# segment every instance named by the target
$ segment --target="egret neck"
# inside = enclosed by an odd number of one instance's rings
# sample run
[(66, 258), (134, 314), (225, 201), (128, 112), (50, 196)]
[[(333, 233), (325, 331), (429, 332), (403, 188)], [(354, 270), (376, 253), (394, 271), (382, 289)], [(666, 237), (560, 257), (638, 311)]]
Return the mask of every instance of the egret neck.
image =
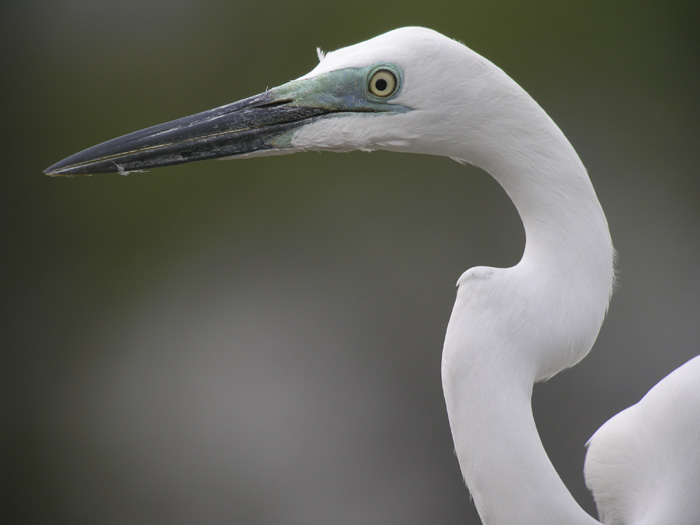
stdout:
[(507, 192), (517, 209), (525, 228), (526, 244), (522, 260), (511, 269), (471, 268), (460, 278), (455, 306), (447, 330), (442, 366), (443, 386), (454, 442), (461, 469), (484, 524), (586, 524), (599, 523), (582, 510), (565, 487), (546, 454), (536, 428), (530, 404), (533, 384), (579, 362), (593, 345), (607, 309), (613, 281), (613, 250), (607, 223), (587, 173), (571, 145), (546, 113), (514, 82), (503, 74), (498, 83), (501, 89), (492, 117), (470, 128), (468, 145), (461, 157), (489, 172)]

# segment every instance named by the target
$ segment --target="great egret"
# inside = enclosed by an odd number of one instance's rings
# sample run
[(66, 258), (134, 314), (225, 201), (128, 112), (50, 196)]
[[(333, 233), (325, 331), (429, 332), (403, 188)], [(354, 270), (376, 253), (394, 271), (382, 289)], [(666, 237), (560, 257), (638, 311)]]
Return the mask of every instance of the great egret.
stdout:
[[(448, 325), (442, 360), (443, 386), (454, 442), (462, 472), (484, 524), (585, 524), (598, 523), (578, 506), (550, 463), (536, 430), (531, 408), (532, 385), (578, 363), (591, 349), (606, 313), (613, 284), (614, 253), (606, 220), (583, 164), (563, 134), (534, 100), (499, 68), (461, 44), (426, 28), (402, 28), (323, 56), (317, 68), (301, 78), (239, 102), (132, 133), (82, 151), (46, 169), (50, 176), (134, 171), (216, 157), (278, 155), (310, 150), (385, 150), (442, 155), (483, 168), (497, 180), (515, 204), (526, 230), (526, 246), (520, 263), (508, 269), (476, 267), (460, 276), (455, 306)], [(610, 524), (700, 524), (700, 357), (696, 357), (662, 380), (641, 401), (608, 421), (591, 439), (584, 471), (604, 522)]]

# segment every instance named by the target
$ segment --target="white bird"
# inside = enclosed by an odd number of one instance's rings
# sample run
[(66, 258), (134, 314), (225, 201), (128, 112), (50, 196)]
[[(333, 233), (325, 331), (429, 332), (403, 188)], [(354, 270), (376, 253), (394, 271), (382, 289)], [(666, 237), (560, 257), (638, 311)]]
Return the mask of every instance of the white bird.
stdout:
[[(456, 302), (448, 325), (442, 360), (443, 387), (454, 443), (461, 469), (482, 521), (488, 524), (598, 524), (577, 504), (557, 474), (542, 445), (532, 416), (531, 395), (534, 384), (578, 363), (591, 350), (607, 310), (614, 280), (614, 252), (606, 220), (585, 168), (570, 143), (541, 107), (501, 69), (460, 43), (425, 28), (403, 28), (319, 57), (321, 63), (304, 77), (241, 101), (127, 135), (78, 153), (47, 169), (49, 176), (113, 172), (126, 173), (154, 167), (216, 157), (276, 155), (312, 150), (345, 151), (378, 149), (445, 156), (480, 167), (493, 176), (514, 202), (527, 234), (522, 260), (511, 268), (472, 267), (459, 278)], [(663, 379), (641, 401), (605, 423), (591, 439), (584, 471), (605, 524), (700, 524), (700, 357), (696, 357)]]

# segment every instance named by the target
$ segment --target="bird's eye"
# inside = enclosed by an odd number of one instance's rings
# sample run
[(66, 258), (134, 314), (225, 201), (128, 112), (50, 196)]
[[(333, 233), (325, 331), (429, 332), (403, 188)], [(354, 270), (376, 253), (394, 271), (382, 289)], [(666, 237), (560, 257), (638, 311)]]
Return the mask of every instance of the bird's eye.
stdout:
[(380, 69), (373, 74), (369, 82), (369, 91), (374, 95), (378, 97), (385, 98), (391, 95), (396, 91), (397, 85), (397, 80), (395, 74), (386, 69)]

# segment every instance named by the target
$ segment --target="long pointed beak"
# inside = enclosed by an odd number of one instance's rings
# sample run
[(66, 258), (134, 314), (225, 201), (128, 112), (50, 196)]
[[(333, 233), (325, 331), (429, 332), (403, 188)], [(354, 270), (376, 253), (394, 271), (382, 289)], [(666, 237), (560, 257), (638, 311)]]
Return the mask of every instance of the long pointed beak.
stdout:
[[(395, 103), (392, 98), (401, 91), (401, 71), (393, 65), (378, 64), (359, 68), (345, 68), (295, 80), (248, 98), (200, 113), (131, 133), (95, 146), (73, 155), (47, 168), (44, 173), (51, 176), (108, 173), (124, 173), (207, 159), (241, 156), (281, 154), (304, 150), (304, 146), (294, 142), (298, 130), (314, 121), (332, 116), (368, 114), (393, 114), (409, 112), (411, 108)], [(394, 92), (389, 96), (370, 95), (368, 86), (370, 77), (375, 74), (391, 74), (394, 79)], [(345, 147), (344, 137), (328, 137), (324, 147), (335, 146), (340, 150), (356, 149), (361, 138), (350, 141), (351, 148)], [(319, 144), (311, 145), (306, 146), (318, 149)]]
[(128, 134), (97, 145), (75, 154), (47, 168), (44, 173), (51, 176), (96, 174), (101, 173), (123, 173), (207, 159), (235, 156), (279, 148), (274, 142), (291, 130), (325, 114), (334, 112), (334, 108), (327, 105), (310, 106), (300, 105), (284, 90), (278, 88), (223, 106)]

